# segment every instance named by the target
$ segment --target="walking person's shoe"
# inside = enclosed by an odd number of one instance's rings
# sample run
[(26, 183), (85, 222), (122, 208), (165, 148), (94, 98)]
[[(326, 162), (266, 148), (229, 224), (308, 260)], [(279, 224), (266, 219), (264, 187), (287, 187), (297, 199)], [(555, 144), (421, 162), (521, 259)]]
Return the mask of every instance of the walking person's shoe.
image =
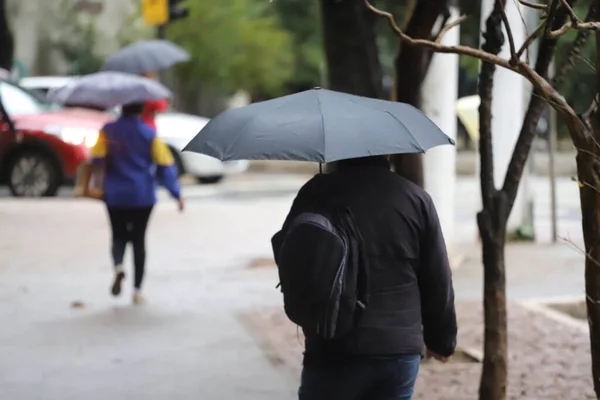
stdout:
[(115, 276), (113, 284), (111, 290), (111, 292), (113, 296), (117, 296), (120, 294), (121, 290), (121, 286), (122, 282), (125, 278), (125, 273), (122, 266), (120, 265), (115, 268)]
[(139, 290), (135, 290), (133, 297), (133, 303), (134, 305), (138, 305), (141, 304), (145, 302), (145, 298), (144, 297)]

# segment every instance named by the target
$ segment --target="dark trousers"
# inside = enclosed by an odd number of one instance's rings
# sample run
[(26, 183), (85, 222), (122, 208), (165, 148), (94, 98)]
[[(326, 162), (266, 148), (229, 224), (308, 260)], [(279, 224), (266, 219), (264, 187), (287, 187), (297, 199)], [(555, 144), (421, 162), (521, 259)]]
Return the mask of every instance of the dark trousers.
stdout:
[(399, 358), (389, 359), (360, 359), (332, 362), (324, 362), (324, 361), (305, 363), (302, 373), (301, 384), (299, 391), (299, 400), (411, 400), (421, 359), (421, 355), (407, 355)]
[(134, 284), (136, 289), (140, 289), (144, 274), (146, 253), (145, 246), (145, 239), (146, 231), (152, 207), (140, 208), (126, 208), (108, 207), (108, 212), (112, 230), (112, 256), (115, 267), (123, 264), (124, 255), (127, 243), (131, 242), (133, 249), (135, 271), (134, 278)]

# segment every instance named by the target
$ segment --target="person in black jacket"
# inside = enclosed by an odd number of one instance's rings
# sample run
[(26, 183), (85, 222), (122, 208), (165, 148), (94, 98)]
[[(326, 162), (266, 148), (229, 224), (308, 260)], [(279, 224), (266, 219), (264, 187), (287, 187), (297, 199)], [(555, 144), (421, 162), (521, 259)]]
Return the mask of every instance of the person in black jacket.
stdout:
[(435, 208), (429, 195), (421, 188), (391, 171), (389, 167), (389, 157), (377, 156), (340, 161), (335, 172), (316, 175), (299, 191), (285, 224), (314, 204), (316, 198), (327, 204), (340, 204), (350, 207), (354, 215), (356, 225), (362, 234), (370, 268), (370, 304), (361, 316), (355, 329), (341, 338), (329, 340), (307, 334), (299, 396), (299, 400), (411, 400), (421, 358), (424, 352), (444, 362), (455, 352), (457, 329), (451, 272), (444, 240)]

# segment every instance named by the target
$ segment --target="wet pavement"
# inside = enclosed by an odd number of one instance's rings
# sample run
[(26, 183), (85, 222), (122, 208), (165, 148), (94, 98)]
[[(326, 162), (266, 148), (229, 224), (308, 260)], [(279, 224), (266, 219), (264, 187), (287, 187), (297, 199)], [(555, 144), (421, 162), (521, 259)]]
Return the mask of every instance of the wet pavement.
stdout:
[[(87, 399), (235, 399), (295, 399), (295, 386), (263, 354), (253, 334), (240, 315), (252, 310), (280, 306), (276, 269), (269, 267), (248, 268), (253, 259), (270, 257), (270, 237), (279, 227), (297, 190), (307, 177), (271, 174), (246, 176), (215, 186), (186, 186), (187, 210), (181, 215), (163, 193), (153, 214), (148, 237), (148, 263), (145, 290), (149, 302), (141, 307), (132, 307), (130, 289), (117, 299), (108, 296), (111, 276), (108, 252), (109, 239), (104, 208), (97, 202), (66, 198), (27, 200), (6, 198), (0, 200), (0, 334), (0, 398), (20, 400)], [(543, 243), (537, 247), (514, 245), (509, 253), (509, 296), (517, 298), (582, 294), (583, 288), (582, 256), (565, 244), (551, 245)], [(474, 218), (479, 195), (473, 181), (459, 180), (457, 199), (457, 244), (464, 261), (455, 272), (457, 298), (477, 299), (481, 292), (481, 274)], [(580, 243), (576, 185), (564, 178), (559, 185), (560, 233)], [(539, 202), (536, 223), (542, 243), (547, 241), (548, 200)], [(537, 198), (544, 198), (545, 179), (534, 182)]]

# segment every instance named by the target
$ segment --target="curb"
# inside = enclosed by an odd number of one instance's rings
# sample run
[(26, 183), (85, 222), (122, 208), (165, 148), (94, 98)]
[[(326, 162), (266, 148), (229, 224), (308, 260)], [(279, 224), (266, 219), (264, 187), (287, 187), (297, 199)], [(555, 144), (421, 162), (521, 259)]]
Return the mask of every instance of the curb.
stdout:
[(550, 319), (578, 330), (584, 333), (589, 333), (589, 327), (586, 322), (562, 312), (553, 309), (549, 307), (549, 304), (564, 304), (577, 301), (578, 302), (584, 300), (584, 297), (580, 296), (576, 297), (572, 296), (563, 296), (559, 297), (551, 297), (539, 299), (531, 299), (518, 302), (518, 304), (528, 310), (539, 313)]

